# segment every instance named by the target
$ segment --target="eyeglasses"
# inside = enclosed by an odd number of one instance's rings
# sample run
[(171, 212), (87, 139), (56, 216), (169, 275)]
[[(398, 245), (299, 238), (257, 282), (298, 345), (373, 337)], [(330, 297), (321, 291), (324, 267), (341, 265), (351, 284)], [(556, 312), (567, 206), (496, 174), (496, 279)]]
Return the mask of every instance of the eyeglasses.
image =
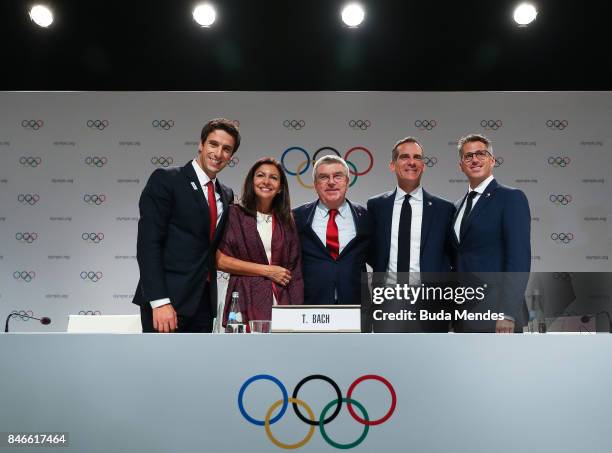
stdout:
[(466, 153), (462, 156), (462, 160), (465, 162), (471, 162), (475, 156), (479, 161), (483, 161), (488, 155), (490, 155), (489, 151), (485, 150), (479, 150), (475, 152), (470, 152)]
[(332, 175), (323, 174), (317, 175), (316, 179), (317, 179), (318, 182), (323, 183), (329, 183), (331, 179), (334, 183), (344, 182), (347, 177), (344, 173), (339, 172)]

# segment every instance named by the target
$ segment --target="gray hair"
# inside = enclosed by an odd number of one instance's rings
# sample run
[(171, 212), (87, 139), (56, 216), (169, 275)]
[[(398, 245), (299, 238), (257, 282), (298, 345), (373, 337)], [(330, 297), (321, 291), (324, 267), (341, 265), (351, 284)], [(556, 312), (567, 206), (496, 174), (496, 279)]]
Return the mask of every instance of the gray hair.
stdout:
[(346, 176), (349, 177), (349, 169), (348, 165), (344, 159), (336, 155), (326, 155), (320, 158), (314, 163), (312, 172), (313, 182), (316, 178), (316, 173), (319, 166), (325, 164), (332, 164), (336, 163), (340, 164), (344, 167)]
[(406, 143), (413, 143), (419, 146), (422, 152), (424, 153), (424, 150), (422, 145), (415, 137), (410, 136), (403, 138), (396, 142), (393, 148), (392, 153), (392, 161), (396, 162), (399, 154), (398, 147), (403, 144)]
[(463, 146), (467, 143), (474, 142), (481, 142), (485, 144), (489, 153), (493, 154), (492, 142), (486, 137), (484, 135), (472, 133), (465, 136), (461, 138), (458, 142), (458, 151), (460, 159), (462, 158), (462, 150)]

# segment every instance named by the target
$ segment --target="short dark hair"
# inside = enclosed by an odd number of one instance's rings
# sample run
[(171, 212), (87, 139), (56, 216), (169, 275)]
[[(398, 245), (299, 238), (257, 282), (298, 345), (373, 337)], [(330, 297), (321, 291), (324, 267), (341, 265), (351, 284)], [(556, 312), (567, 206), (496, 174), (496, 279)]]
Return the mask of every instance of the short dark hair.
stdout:
[(255, 217), (257, 212), (256, 205), (256, 196), (254, 188), (254, 174), (261, 166), (267, 164), (275, 166), (279, 172), (280, 176), (280, 191), (275, 197), (272, 202), (272, 211), (279, 221), (285, 225), (293, 225), (293, 221), (291, 211), (291, 206), (288, 181), (282, 166), (279, 161), (272, 157), (265, 157), (256, 161), (247, 174), (244, 182), (241, 201), (241, 205), (244, 211), (248, 214)]
[(201, 143), (204, 143), (207, 138), (209, 134), (216, 130), (222, 130), (226, 132), (233, 137), (235, 141), (235, 145), (232, 154), (234, 154), (238, 149), (240, 144), (241, 138), (239, 130), (239, 123), (235, 121), (224, 118), (215, 118), (208, 121), (203, 127), (201, 133)]
[(465, 136), (459, 139), (458, 144), (458, 149), (459, 157), (462, 158), (462, 150), (463, 146), (467, 143), (474, 142), (480, 142), (486, 145), (487, 149), (491, 154), (493, 153), (491, 141), (486, 137), (480, 134), (473, 133)]
[(399, 153), (398, 148), (401, 145), (405, 143), (414, 143), (420, 147), (422, 152), (424, 152), (423, 146), (422, 145), (415, 137), (409, 136), (404, 138), (403, 138), (397, 142), (395, 144), (392, 151), (392, 161), (396, 161), (398, 157)]

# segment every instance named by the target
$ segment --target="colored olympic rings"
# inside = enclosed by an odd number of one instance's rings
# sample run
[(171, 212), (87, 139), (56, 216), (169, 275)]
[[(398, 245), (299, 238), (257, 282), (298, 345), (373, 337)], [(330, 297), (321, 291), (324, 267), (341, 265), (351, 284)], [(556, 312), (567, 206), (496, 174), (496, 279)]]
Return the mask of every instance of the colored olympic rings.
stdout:
[(98, 243), (102, 241), (104, 238), (104, 234), (102, 233), (82, 233), (82, 239), (86, 241), (90, 241), (94, 243)]
[[(342, 397), (339, 386), (329, 377), (318, 374), (308, 376), (300, 381), (296, 386), (291, 397), (288, 397), (287, 390), (280, 380), (273, 376), (264, 374), (252, 376), (243, 383), (238, 394), (238, 407), (243, 417), (252, 424), (265, 427), (266, 435), (275, 446), (285, 449), (297, 449), (306, 444), (312, 436), (317, 425), (324, 440), (331, 446), (341, 449), (350, 449), (362, 443), (367, 436), (370, 426), (380, 425), (388, 420), (395, 410), (397, 401), (395, 390), (389, 381), (379, 375), (363, 375), (351, 384), (346, 397)], [(391, 393), (391, 406), (384, 416), (376, 420), (371, 420), (364, 406), (350, 397), (358, 384), (367, 380), (375, 380), (383, 383)], [(269, 380), (278, 386), (282, 394), (282, 398), (274, 402), (267, 411), (263, 421), (254, 418), (246, 412), (243, 401), (245, 392), (249, 385), (258, 380)], [(364, 426), (363, 432), (357, 440), (347, 444), (341, 444), (331, 439), (325, 430), (325, 425), (334, 420), (338, 415), (342, 406), (345, 402), (352, 418)], [(301, 440), (292, 444), (283, 443), (275, 438), (271, 430), (271, 426), (283, 417), (289, 404), (292, 404), (294, 411), (298, 418), (310, 427), (305, 437)], [(318, 418), (314, 414), (312, 410), (307, 403), (297, 397), (298, 393), (302, 386), (312, 380), (322, 380), (330, 384), (338, 397), (326, 404)], [(306, 418), (297, 406), (301, 406), (308, 413)], [(280, 412), (272, 419), (272, 415), (280, 405)], [(355, 413), (353, 405), (361, 412), (361, 417)], [(328, 418), (327, 415), (335, 405), (334, 411)]]
[(438, 161), (437, 157), (433, 156), (432, 157), (424, 156), (423, 157), (423, 161), (426, 167), (430, 168), (436, 165)]
[(504, 161), (503, 157), (495, 157), (495, 162), (494, 167), (500, 167), (504, 162)]
[[(297, 181), (302, 187), (311, 189), (315, 186), (304, 182), (301, 176), (308, 171), (311, 164), (314, 165), (320, 154), (324, 153), (337, 155), (338, 157), (342, 157), (339, 151), (332, 147), (326, 146), (320, 148), (316, 150), (311, 159), (309, 154), (304, 148), (297, 146), (287, 148), (282, 154), (280, 160), (282, 166), (286, 173), (292, 176), (296, 176)], [(353, 177), (352, 181), (348, 184), (351, 188), (356, 182), (358, 177), (366, 174), (370, 172), (374, 165), (374, 158), (372, 154), (367, 148), (360, 146), (356, 146), (347, 150), (344, 156), (344, 159), (349, 167), (349, 172)], [(365, 170), (359, 171), (354, 163), (349, 160), (350, 155), (358, 151), (360, 151), (366, 154), (370, 161)], [(288, 169), (285, 160), (287, 155), (292, 152), (298, 152), (303, 154), (305, 158), (297, 167), (295, 171)]]
[(93, 311), (91, 310), (82, 310), (77, 313), (80, 315), (95, 316), (103, 314), (98, 310)]

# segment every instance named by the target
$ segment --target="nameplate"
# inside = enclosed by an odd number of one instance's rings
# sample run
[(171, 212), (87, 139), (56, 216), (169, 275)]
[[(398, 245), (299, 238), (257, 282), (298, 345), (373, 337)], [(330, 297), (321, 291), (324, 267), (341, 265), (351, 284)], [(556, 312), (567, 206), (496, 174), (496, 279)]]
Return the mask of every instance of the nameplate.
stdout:
[(278, 305), (272, 307), (272, 332), (297, 332), (306, 333), (337, 332), (360, 332), (361, 328), (360, 305)]

